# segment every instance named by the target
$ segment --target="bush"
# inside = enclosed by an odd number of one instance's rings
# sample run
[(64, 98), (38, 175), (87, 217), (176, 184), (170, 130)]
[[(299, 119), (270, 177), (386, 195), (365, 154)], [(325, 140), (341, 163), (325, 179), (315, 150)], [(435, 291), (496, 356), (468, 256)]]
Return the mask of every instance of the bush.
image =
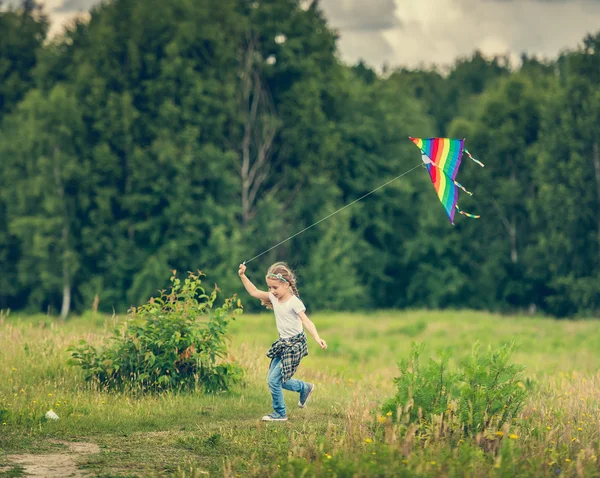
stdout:
[(498, 430), (517, 416), (524, 403), (526, 396), (525, 387), (521, 381), (520, 375), (524, 367), (511, 363), (510, 359), (515, 344), (508, 344), (495, 351), (489, 349), (485, 355), (479, 355), (480, 346), (476, 344), (468, 358), (462, 362), (456, 370), (450, 370), (449, 365), (450, 354), (447, 350), (438, 352), (438, 360), (431, 360), (423, 367), (419, 360), (425, 346), (413, 343), (408, 360), (404, 359), (399, 364), (399, 376), (394, 379), (397, 389), (396, 395), (384, 403), (382, 410), (383, 414), (390, 412), (394, 421), (400, 418), (407, 422), (414, 423), (430, 422), (435, 416), (440, 417), (453, 425), (446, 428), (449, 433), (455, 431), (468, 436), (491, 430)]
[(158, 390), (189, 388), (198, 385), (211, 392), (225, 390), (242, 377), (242, 370), (237, 364), (226, 361), (227, 353), (226, 343), (228, 323), (243, 310), (240, 300), (235, 297), (225, 299), (222, 306), (214, 307), (219, 290), (216, 286), (211, 294), (207, 295), (201, 285), (200, 273), (190, 273), (182, 284), (173, 271), (171, 292), (161, 291), (159, 296), (151, 298), (146, 304), (129, 310), (128, 319), (122, 327), (115, 328), (107, 346), (96, 348), (83, 340), (76, 346), (68, 347), (71, 354), (70, 364), (81, 367), (85, 372), (85, 380), (95, 380), (109, 388), (127, 386)]

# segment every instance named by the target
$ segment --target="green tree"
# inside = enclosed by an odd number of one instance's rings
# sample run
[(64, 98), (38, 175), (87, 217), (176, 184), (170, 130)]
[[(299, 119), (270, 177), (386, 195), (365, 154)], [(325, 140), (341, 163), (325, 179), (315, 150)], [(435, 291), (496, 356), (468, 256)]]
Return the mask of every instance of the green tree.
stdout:
[[(17, 8), (11, 7), (4, 9), (0, 1), (0, 64), (0, 129), (4, 115), (8, 114), (34, 85), (33, 72), (48, 29), (48, 22), (41, 6), (30, 0), (24, 0)], [(18, 307), (24, 305), (17, 275), (17, 264), (20, 248), (19, 239), (8, 230), (8, 216), (12, 202), (5, 202), (0, 194), (0, 261), (3, 265), (0, 277), (0, 309), (13, 304)], [(0, 159), (0, 189), (5, 190), (11, 186), (6, 181), (9, 175), (7, 161)]]
[(34, 85), (33, 72), (37, 62), (37, 55), (43, 44), (48, 30), (48, 20), (41, 6), (31, 0), (22, 0), (18, 8), (9, 8), (5, 10), (0, 10), (0, 69), (0, 118), (12, 109)]
[[(90, 180), (93, 185), (91, 211), (82, 225), (82, 238), (85, 251), (88, 282), (81, 286), (81, 300), (88, 305), (97, 293), (105, 310), (120, 309), (144, 299), (162, 285), (161, 278), (168, 269), (194, 270), (203, 259), (213, 257), (205, 248), (214, 225), (231, 221), (235, 211), (232, 207), (235, 183), (231, 181), (233, 160), (225, 145), (227, 123), (233, 115), (236, 54), (240, 26), (233, 1), (195, 2), (147, 2), (118, 0), (94, 8), (89, 24), (77, 24), (62, 41), (63, 56), (74, 60), (64, 74), (80, 100), (86, 124), (85, 137), (93, 158)], [(45, 71), (53, 72), (65, 62), (61, 55), (48, 55)]]
[[(530, 205), (535, 200), (533, 182), (540, 126), (541, 107), (545, 98), (541, 82), (535, 85), (529, 76), (522, 74), (515, 74), (501, 82), (497, 90), (483, 95), (480, 113), (470, 133), (468, 149), (476, 153), (487, 166), (481, 170), (465, 157), (459, 181), (476, 194), (471, 202), (483, 216), (483, 221), (465, 222), (462, 236), (466, 251), (474, 266), (473, 277), (478, 277), (477, 288), (473, 290), (473, 295), (489, 294), (485, 301), (489, 304), (508, 305), (514, 307), (528, 307), (532, 301), (532, 288), (526, 276), (527, 267), (525, 254), (534, 232), (530, 218)], [(457, 123), (454, 134), (460, 137), (464, 136)]]
[(537, 196), (533, 209), (533, 217), (538, 231), (532, 254), (532, 267), (534, 275), (545, 292), (544, 307), (551, 313), (559, 316), (581, 314), (598, 314), (600, 310), (600, 283), (598, 273), (600, 266), (600, 220), (598, 214), (600, 207), (600, 148), (598, 139), (600, 135), (600, 95), (596, 87), (600, 76), (600, 34), (587, 37), (582, 48), (566, 54), (559, 59), (561, 85), (556, 87), (543, 117), (539, 155), (535, 173)]
[(29, 291), (29, 303), (39, 307), (45, 304), (54, 305), (57, 297), (61, 297), (61, 315), (64, 319), (70, 311), (72, 292), (81, 260), (79, 242), (79, 220), (83, 216), (88, 202), (88, 193), (85, 181), (87, 170), (81, 136), (83, 125), (77, 100), (64, 86), (58, 85), (47, 96), (36, 90), (30, 92), (11, 117), (6, 120), (0, 144), (6, 167), (6, 187), (2, 190), (5, 203), (10, 205), (7, 222), (10, 233), (19, 239), (21, 253), (17, 267), (20, 284)]
[[(417, 101), (407, 93), (398, 90), (395, 79), (381, 79), (369, 84), (348, 70), (340, 84), (336, 120), (339, 143), (332, 167), (328, 168), (333, 181), (343, 190), (341, 205), (350, 203), (381, 186), (386, 182), (403, 174), (420, 163), (420, 157), (408, 137), (431, 129), (428, 119)], [(366, 306), (383, 307), (398, 307), (406, 304), (405, 292), (410, 276), (404, 264), (404, 249), (406, 241), (413, 236), (418, 223), (418, 216), (414, 214), (418, 198), (419, 171), (414, 171), (362, 200), (351, 208), (351, 232), (356, 235), (353, 255), (358, 258), (356, 268), (362, 286), (368, 291)]]

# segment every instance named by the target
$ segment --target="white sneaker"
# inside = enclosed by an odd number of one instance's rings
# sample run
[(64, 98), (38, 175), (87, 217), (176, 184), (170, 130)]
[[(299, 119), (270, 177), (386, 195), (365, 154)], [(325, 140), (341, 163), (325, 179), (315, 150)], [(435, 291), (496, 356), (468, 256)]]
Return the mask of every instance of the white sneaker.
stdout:
[(279, 414), (275, 412), (274, 412), (270, 414), (262, 417), (262, 421), (286, 421), (288, 420), (287, 416), (284, 416)]

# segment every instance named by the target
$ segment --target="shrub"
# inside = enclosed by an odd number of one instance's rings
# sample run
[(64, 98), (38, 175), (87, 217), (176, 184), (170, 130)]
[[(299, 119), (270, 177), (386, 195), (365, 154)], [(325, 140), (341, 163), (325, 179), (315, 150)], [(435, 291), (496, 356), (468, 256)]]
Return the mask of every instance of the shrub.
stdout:
[(425, 345), (412, 343), (409, 359), (402, 360), (399, 364), (399, 376), (394, 379), (397, 389), (396, 395), (385, 402), (382, 408), (383, 415), (391, 411), (393, 421), (402, 418), (405, 422), (416, 423), (430, 422), (434, 416), (440, 417), (453, 425), (445, 428), (450, 433), (456, 431), (468, 436), (473, 436), (480, 432), (484, 432), (492, 428), (498, 430), (517, 416), (524, 403), (526, 396), (525, 387), (521, 381), (520, 375), (524, 367), (511, 363), (510, 359), (515, 344), (508, 344), (495, 351), (489, 350), (481, 356), (478, 343), (474, 346), (469, 357), (453, 370), (449, 369), (450, 351), (438, 351), (438, 360), (431, 359), (424, 367), (419, 361)]
[(85, 372), (85, 380), (95, 380), (108, 388), (127, 386), (158, 390), (187, 388), (199, 385), (207, 391), (226, 390), (242, 377), (242, 370), (237, 364), (227, 360), (227, 330), (230, 320), (242, 312), (241, 301), (235, 297), (226, 298), (220, 307), (214, 307), (219, 290), (216, 286), (211, 294), (207, 295), (201, 285), (201, 273), (190, 273), (182, 283), (173, 270), (171, 292), (160, 291), (160, 296), (151, 298), (144, 305), (130, 309), (127, 321), (119, 328), (114, 329), (107, 345), (97, 348), (83, 340), (77, 345), (68, 348), (71, 353), (70, 364), (81, 367)]

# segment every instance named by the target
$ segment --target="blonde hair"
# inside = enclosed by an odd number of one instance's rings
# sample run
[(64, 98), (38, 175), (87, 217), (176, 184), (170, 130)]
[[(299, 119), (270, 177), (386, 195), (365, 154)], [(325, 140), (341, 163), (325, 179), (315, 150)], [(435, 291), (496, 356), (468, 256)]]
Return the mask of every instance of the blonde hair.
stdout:
[[(283, 283), (288, 282), (293, 294), (297, 297), (299, 297), (299, 294), (296, 283), (296, 277), (294, 273), (290, 267), (284, 262), (277, 262), (270, 266), (267, 272), (267, 278), (274, 280), (278, 280)], [(262, 304), (268, 309), (272, 309), (273, 307), (269, 299), (266, 301), (262, 301)], [(268, 277), (274, 275), (278, 275), (280, 274), (282, 278)]]

